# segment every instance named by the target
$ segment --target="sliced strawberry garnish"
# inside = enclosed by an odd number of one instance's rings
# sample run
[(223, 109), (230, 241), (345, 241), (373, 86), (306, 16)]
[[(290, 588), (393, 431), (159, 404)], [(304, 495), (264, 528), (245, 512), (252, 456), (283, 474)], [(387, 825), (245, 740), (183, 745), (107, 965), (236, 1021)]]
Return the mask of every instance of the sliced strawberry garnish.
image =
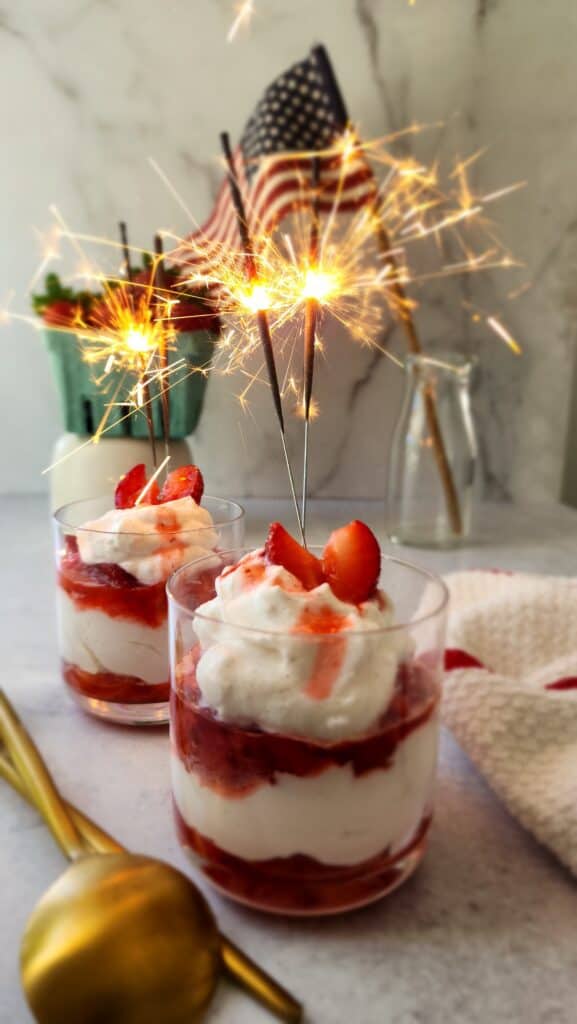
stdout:
[(299, 544), (285, 529), (280, 523), (276, 522), (270, 526), (265, 546), (265, 555), (269, 563), (282, 566), (290, 573), (296, 577), (307, 590), (312, 589), (324, 582), (324, 577), (321, 562), (314, 555)]
[(325, 576), (336, 596), (343, 601), (358, 604), (368, 599), (376, 588), (380, 572), (381, 556), (378, 541), (367, 525), (356, 520), (332, 532), (323, 553), (322, 564)]
[(158, 484), (156, 480), (154, 480), (148, 489), (145, 495), (144, 500), (145, 503), (151, 505), (155, 505), (160, 503), (160, 489)]
[(134, 466), (123, 476), (120, 479), (116, 487), (114, 498), (116, 508), (124, 509), (133, 507), (139, 495), (145, 486), (147, 481), (145, 464), (141, 463)]
[(159, 493), (158, 501), (162, 503), (189, 496), (199, 505), (204, 489), (204, 481), (200, 469), (193, 465), (187, 465), (176, 469), (169, 473)]

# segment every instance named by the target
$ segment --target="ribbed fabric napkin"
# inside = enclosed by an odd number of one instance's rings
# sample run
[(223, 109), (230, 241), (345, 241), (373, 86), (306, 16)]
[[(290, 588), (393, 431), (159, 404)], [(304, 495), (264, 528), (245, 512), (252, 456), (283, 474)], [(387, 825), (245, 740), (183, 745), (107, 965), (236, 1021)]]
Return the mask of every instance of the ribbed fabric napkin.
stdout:
[(577, 875), (577, 580), (521, 574), (475, 571), (446, 576), (451, 595), (443, 706), (444, 720), (510, 812), (539, 840), (548, 847)]

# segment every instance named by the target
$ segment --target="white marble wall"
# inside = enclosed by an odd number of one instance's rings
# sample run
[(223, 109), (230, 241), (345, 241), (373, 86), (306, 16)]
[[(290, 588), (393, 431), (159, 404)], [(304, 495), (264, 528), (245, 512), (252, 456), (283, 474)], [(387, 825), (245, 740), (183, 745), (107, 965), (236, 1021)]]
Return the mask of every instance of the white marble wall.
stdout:
[[(491, 147), (475, 172), (480, 189), (527, 178), (528, 187), (499, 206), (501, 230), (525, 265), (532, 289), (508, 311), (508, 323), (525, 348), (523, 359), (514, 359), (491, 334), (479, 333), (462, 310), (463, 298), (497, 311), (520, 277), (492, 274), (452, 285), (436, 283), (420, 294), (419, 324), (424, 338), (480, 351), (483, 373), (478, 402), (487, 487), (493, 495), (540, 498), (559, 495), (571, 394), (577, 284), (577, 218), (575, 100), (577, 93), (577, 8), (572, 0), (415, 0), (258, 0), (253, 28), (230, 47), (225, 40), (233, 0), (27, 0), (14, 5), (0, 2), (0, 93), (3, 157), (0, 167), (0, 301), (11, 288), (21, 309), (38, 255), (32, 227), (48, 224), (48, 205), (56, 201), (74, 228), (111, 235), (120, 216), (129, 220), (135, 241), (147, 244), (156, 227), (186, 228), (184, 216), (146, 163), (149, 154), (158, 158), (199, 220), (207, 212), (218, 180), (217, 133), (226, 126), (236, 136), (266, 84), (318, 40), (325, 41), (334, 60), (352, 113), (366, 136), (376, 136), (418, 121), (448, 123), (442, 136), (428, 135), (421, 144), (429, 157), (437, 147), (466, 154), (484, 145)], [(318, 372), (318, 394), (323, 413), (314, 432), (313, 485), (318, 494), (377, 496), (383, 494), (387, 445), (402, 383), (397, 371), (382, 359), (329, 336), (330, 359)], [(60, 426), (46, 358), (36, 333), (14, 324), (0, 333), (4, 371), (0, 388), (5, 437), (18, 443), (4, 446), (0, 490), (34, 490), (43, 487), (40, 471)], [(213, 491), (252, 495), (284, 494), (286, 487), (268, 395), (263, 391), (253, 405), (255, 420), (241, 416), (228, 380), (213, 378), (195, 451)], [(291, 445), (298, 446), (300, 425), (291, 425)]]

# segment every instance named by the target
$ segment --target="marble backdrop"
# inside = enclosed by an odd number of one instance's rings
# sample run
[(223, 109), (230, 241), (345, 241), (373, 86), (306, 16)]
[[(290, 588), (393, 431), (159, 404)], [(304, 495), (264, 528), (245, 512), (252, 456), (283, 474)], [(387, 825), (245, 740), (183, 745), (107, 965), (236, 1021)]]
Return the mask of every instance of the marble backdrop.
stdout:
[[(352, 113), (365, 136), (383, 135), (415, 122), (443, 122), (443, 128), (411, 141), (415, 154), (469, 153), (488, 146), (472, 177), (483, 192), (523, 178), (528, 186), (498, 205), (500, 232), (525, 267), (524, 271), (481, 275), (458, 282), (434, 282), (419, 293), (418, 325), (426, 342), (479, 352), (481, 371), (476, 398), (486, 489), (491, 496), (540, 499), (559, 495), (571, 398), (577, 288), (577, 218), (575, 98), (577, 91), (577, 8), (573, 0), (415, 0), (258, 0), (253, 26), (231, 46), (225, 40), (233, 9), (232, 0), (31, 0), (12, 5), (0, 0), (0, 94), (3, 153), (0, 171), (0, 303), (14, 289), (13, 308), (22, 309), (40, 248), (33, 230), (49, 224), (48, 204), (56, 203), (76, 230), (114, 235), (118, 218), (128, 219), (135, 243), (148, 245), (155, 227), (185, 231), (187, 219), (146, 160), (155, 156), (199, 220), (208, 212), (221, 174), (216, 156), (218, 131), (227, 127), (236, 138), (262, 91), (275, 76), (320, 40), (329, 48)], [(403, 384), (399, 371), (379, 355), (354, 346), (341, 332), (327, 332), (328, 359), (318, 367), (318, 393), (322, 414), (314, 431), (312, 485), (318, 495), (379, 497), (384, 490), (388, 443)], [(268, 393), (256, 387), (251, 416), (242, 416), (234, 394), (242, 384), (213, 376), (195, 448), (212, 490), (240, 495), (281, 495), (287, 490)], [(1, 407), (5, 434), (0, 490), (38, 490), (46, 484), (40, 474), (60, 425), (46, 357), (36, 332), (14, 323), (2, 329)], [(495, 338), (472, 323), (463, 302), (502, 313), (525, 352), (516, 359)], [(525, 280), (532, 286), (508, 308), (506, 298)], [(290, 448), (298, 450), (301, 426), (292, 422)]]

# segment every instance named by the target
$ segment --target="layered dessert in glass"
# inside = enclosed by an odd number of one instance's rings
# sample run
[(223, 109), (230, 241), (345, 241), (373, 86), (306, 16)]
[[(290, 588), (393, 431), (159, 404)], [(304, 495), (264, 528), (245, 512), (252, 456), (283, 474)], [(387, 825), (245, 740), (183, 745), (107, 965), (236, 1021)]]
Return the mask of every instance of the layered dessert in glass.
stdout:
[(168, 582), (171, 648), (171, 756), (174, 804), (179, 837), (208, 879), (220, 890), (239, 901), (269, 911), (297, 914), (333, 913), (372, 902), (402, 883), (421, 861), (431, 820), (439, 725), (438, 715), (447, 597), (445, 585), (434, 576), (397, 559), (382, 559), (376, 537), (358, 520), (334, 532), (322, 553), (302, 548), (278, 523), (271, 526), (264, 549), (218, 553), (181, 568)]
[(139, 464), (122, 478), (113, 497), (75, 502), (60, 509), (54, 517), (59, 647), (63, 677), (76, 701), (87, 711), (110, 720), (132, 724), (161, 723), (168, 720), (169, 674), (166, 580), (173, 571), (186, 562), (243, 541), (243, 510), (233, 502), (203, 496), (203, 478), (197, 467), (187, 466), (171, 471), (162, 485), (147, 482), (145, 466)]

